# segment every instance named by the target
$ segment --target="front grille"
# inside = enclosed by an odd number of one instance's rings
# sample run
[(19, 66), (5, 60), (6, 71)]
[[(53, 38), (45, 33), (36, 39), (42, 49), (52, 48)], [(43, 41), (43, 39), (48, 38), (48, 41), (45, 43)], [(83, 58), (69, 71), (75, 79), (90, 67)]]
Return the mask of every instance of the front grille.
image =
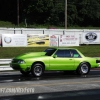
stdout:
[(20, 66), (16, 64), (10, 64), (11, 67), (16, 70), (20, 70)]
[(12, 63), (16, 63), (20, 60), (17, 59), (14, 59), (13, 58)]

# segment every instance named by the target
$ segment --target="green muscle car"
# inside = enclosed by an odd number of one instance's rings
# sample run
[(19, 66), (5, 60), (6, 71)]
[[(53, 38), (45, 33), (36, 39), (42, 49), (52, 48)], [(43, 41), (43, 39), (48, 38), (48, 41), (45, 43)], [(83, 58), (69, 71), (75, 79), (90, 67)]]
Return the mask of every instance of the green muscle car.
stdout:
[(98, 64), (100, 61), (95, 58), (87, 57), (84, 56), (79, 50), (72, 48), (58, 48), (54, 47), (52, 48), (47, 48), (45, 51), (41, 52), (34, 52), (23, 54), (14, 58), (11, 62), (10, 65), (14, 70), (18, 70), (24, 75), (29, 75), (27, 74), (32, 73), (32, 75), (39, 77), (39, 76), (43, 75), (44, 71), (76, 71), (77, 74), (81, 75), (85, 75), (89, 73), (91, 68), (97, 68), (99, 65)]

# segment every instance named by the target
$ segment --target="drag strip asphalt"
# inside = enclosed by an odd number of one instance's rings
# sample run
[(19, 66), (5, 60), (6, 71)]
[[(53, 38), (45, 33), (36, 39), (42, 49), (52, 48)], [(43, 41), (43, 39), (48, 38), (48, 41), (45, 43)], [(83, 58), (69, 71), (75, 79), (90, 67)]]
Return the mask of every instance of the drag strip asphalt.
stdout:
[[(53, 99), (61, 100), (59, 99), (66, 100), (74, 100), (72, 99), (79, 100), (100, 100), (100, 70), (98, 69), (94, 70), (91, 70), (89, 74), (87, 75), (80, 76), (76, 74), (68, 72), (67, 74), (66, 74), (62, 72), (45, 72), (43, 76), (41, 77), (34, 77), (30, 74), (31, 75), (25, 76), (21, 75), (19, 71), (12, 71), (4, 72), (0, 72), (0, 94), (0, 100), (16, 100), (20, 99), (25, 100), (55, 100)], [(22, 91), (18, 91), (18, 88), (19, 89), (24, 89), (22, 90), (28, 89), (26, 90), (30, 89), (33, 90), (28, 92)], [(12, 90), (17, 90), (17, 91), (12, 92)], [(1, 91), (1, 90), (5, 90), (3, 91)]]

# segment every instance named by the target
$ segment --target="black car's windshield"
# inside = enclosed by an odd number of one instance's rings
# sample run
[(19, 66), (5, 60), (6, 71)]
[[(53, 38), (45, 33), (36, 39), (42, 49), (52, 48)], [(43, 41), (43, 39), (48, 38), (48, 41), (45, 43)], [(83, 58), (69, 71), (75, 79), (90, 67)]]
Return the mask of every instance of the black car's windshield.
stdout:
[(46, 53), (45, 55), (50, 56), (57, 50), (53, 48), (48, 48), (43, 52), (47, 52)]

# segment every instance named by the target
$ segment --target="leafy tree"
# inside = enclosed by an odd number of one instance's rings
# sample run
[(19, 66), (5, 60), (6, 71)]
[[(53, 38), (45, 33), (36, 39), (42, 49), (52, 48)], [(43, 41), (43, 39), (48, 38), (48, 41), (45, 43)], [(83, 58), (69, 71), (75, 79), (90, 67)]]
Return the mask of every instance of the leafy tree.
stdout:
[(97, 0), (82, 0), (79, 2), (78, 3), (77, 7), (78, 11), (78, 15), (79, 19), (78, 17), (79, 21), (79, 25), (82, 26), (98, 26), (97, 23), (94, 23), (99, 19), (100, 21), (100, 3), (97, 2)]
[(17, 14), (17, 5), (15, 4), (17, 4), (16, 0), (0, 0), (0, 14), (1, 12), (0, 16), (0, 20), (5, 21), (11, 21), (12, 23), (16, 23), (17, 17), (16, 18)]
[[(26, 19), (28, 25), (40, 24), (43, 25), (49, 25), (64, 26), (65, 20), (65, 0), (19, 0), (19, 18), (20, 23), (24, 23)], [(83, 27), (91, 26), (98, 27), (100, 22), (100, 0), (67, 0), (68, 4), (67, 5), (67, 12), (68, 26), (85, 26)], [(17, 15), (18, 17), (17, 10), (17, 2), (18, 0), (0, 0), (0, 20), (3, 21), (7, 21), (11, 22), (15, 24), (17, 24)]]

